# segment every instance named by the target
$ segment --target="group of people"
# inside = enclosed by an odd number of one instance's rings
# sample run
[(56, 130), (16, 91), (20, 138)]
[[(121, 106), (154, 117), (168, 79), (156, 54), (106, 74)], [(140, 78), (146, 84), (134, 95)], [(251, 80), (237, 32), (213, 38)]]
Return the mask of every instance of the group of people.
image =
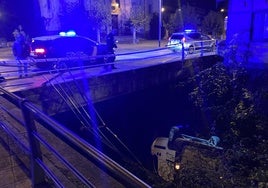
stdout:
[(28, 64), (26, 60), (29, 55), (30, 55), (30, 47), (28, 38), (21, 25), (19, 25), (17, 29), (14, 30), (13, 35), (15, 39), (12, 49), (13, 54), (16, 60), (17, 60), (18, 68), (19, 78), (21, 78), (24, 76), (28, 77)]

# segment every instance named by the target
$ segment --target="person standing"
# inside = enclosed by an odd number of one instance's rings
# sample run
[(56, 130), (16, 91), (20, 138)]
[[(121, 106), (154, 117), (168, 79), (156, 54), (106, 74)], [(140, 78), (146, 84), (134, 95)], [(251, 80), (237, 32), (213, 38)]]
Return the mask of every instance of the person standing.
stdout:
[[(116, 42), (114, 38), (115, 33), (116, 35), (116, 30), (113, 29), (107, 36), (106, 38), (106, 42), (107, 46), (108, 54), (114, 55), (114, 48), (117, 48)], [(114, 62), (114, 56), (110, 58), (108, 58), (109, 62)], [(113, 70), (114, 69), (116, 68), (114, 65), (114, 64), (111, 65)]]
[(28, 64), (26, 60), (29, 55), (29, 48), (28, 43), (27, 43), (24, 35), (17, 29), (15, 29), (15, 31), (13, 33), (15, 39), (14, 43), (12, 47), (12, 51), (14, 56), (17, 61), (18, 67), (19, 78), (22, 78), (23, 74), (27, 77), (28, 75)]

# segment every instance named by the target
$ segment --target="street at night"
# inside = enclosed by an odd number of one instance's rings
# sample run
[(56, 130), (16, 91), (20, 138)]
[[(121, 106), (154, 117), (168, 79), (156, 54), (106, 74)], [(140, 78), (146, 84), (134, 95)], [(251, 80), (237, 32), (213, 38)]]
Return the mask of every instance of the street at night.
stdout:
[(196, 0), (124, 0), (100, 0), (69, 1), (31, 0), (24, 2), (17, 0), (2, 0), (0, 4), (0, 177), (0, 187), (153, 187), (157, 188), (182, 187), (241, 187), (264, 188), (268, 187), (267, 171), (268, 159), (268, 128), (268, 71), (268, 2), (260, 0), (208, 0), (204, 2)]

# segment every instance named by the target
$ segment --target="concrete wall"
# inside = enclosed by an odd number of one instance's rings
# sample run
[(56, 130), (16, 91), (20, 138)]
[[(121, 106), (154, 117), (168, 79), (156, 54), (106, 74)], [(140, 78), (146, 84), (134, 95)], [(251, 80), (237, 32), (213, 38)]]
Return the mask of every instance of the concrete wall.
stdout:
[[(58, 89), (64, 96), (64, 92), (72, 91), (71, 98), (76, 102), (78, 106), (85, 106), (90, 103), (99, 102), (123, 95), (157, 86), (161, 84), (168, 83), (175, 80), (179, 71), (182, 66), (182, 62), (172, 62), (138, 69), (134, 69), (126, 71), (110, 73), (97, 76), (89, 76), (86, 78), (75, 80), (65, 80), (61, 83), (56, 82), (54, 86), (50, 83), (41, 87), (15, 93), (18, 94), (17, 95), (27, 99), (40, 107), (40, 109), (49, 114), (52, 115), (60, 112), (69, 111), (70, 107), (74, 108), (73, 104), (68, 99), (68, 97), (61, 97), (57, 91)], [(90, 100), (86, 101), (81, 94), (81, 93)]]
[(228, 16), (227, 35), (227, 40), (231, 40), (236, 34), (243, 35), (243, 39), (244, 41), (248, 41), (250, 40), (251, 20), (253, 8), (251, 0), (230, 0), (229, 3), (228, 12)]
[[(243, 38), (248, 41), (254, 41), (254, 38), (252, 38), (252, 32), (257, 28), (261, 26), (263, 30), (268, 29), (264, 22), (255, 22), (257, 21), (253, 19), (260, 14), (264, 14), (264, 16), (268, 16), (268, 1), (266, 0), (229, 0), (228, 15), (227, 37), (228, 39), (232, 38), (234, 34), (238, 34), (247, 35)], [(266, 18), (258, 17), (261, 19), (265, 19)]]
[(231, 41), (232, 39), (236, 39), (238, 45), (243, 46), (242, 48), (249, 48), (248, 51), (250, 51), (250, 61), (258, 63), (268, 63), (268, 0), (229, 0), (228, 14), (227, 37), (227, 41)]

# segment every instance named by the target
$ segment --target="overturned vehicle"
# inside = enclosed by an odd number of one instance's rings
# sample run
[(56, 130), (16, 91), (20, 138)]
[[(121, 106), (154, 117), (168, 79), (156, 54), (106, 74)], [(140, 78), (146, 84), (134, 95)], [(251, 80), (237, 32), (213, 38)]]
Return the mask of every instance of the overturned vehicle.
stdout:
[[(220, 181), (223, 177), (224, 172), (222, 170), (223, 168), (221, 160), (223, 148), (218, 146), (220, 139), (216, 136), (211, 136), (209, 140), (188, 135), (183, 133), (180, 126), (175, 126), (170, 129), (169, 137), (159, 137), (155, 139), (151, 146), (151, 154), (153, 155), (154, 165), (158, 175), (168, 182), (173, 182), (180, 183), (180, 185), (187, 185), (182, 181), (188, 182), (195, 181), (196, 185), (198, 184), (197, 181), (204, 181), (204, 179), (208, 180), (213, 185), (218, 184), (212, 181)], [(195, 183), (191, 183), (192, 186)]]

